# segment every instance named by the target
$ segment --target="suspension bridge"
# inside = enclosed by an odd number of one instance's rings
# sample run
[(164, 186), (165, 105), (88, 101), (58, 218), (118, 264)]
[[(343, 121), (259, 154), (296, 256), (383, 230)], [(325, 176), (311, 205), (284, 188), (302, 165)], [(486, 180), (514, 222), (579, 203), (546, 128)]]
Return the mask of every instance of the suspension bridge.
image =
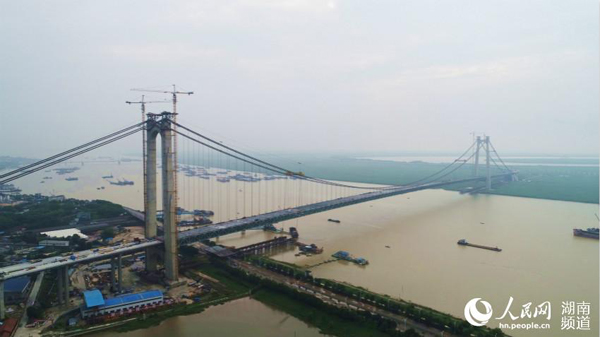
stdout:
[[(178, 246), (208, 239), (347, 206), (407, 193), (462, 184), (483, 184), (482, 189), (489, 190), (496, 181), (511, 181), (518, 174), (505, 164), (488, 137), (479, 137), (457, 158), (437, 171), (413, 182), (388, 186), (359, 184), (325, 180), (261, 159), (209, 137), (176, 120), (177, 113), (146, 114), (142, 103), (142, 121), (44, 159), (0, 175), (0, 185), (9, 183), (136, 134), (143, 133), (144, 211), (129, 211), (145, 223), (145, 241), (137, 243), (129, 243), (107, 248), (76, 252), (68, 258), (56, 257), (0, 268), (0, 297), (3, 292), (4, 280), (52, 269), (59, 269), (59, 302), (68, 302), (68, 268), (72, 265), (110, 259), (120, 278), (122, 256), (145, 250), (147, 271), (156, 272), (161, 259), (166, 279), (170, 282), (177, 282), (179, 274), (178, 265)], [(215, 224), (196, 226), (189, 230), (180, 230), (183, 223), (180, 213), (197, 208), (189, 214), (201, 213), (200, 209), (213, 209)], [(157, 184), (158, 169), (157, 160), (157, 137), (161, 138), (160, 168), (161, 184)], [(162, 200), (162, 236), (158, 236), (158, 201)], [(456, 172), (468, 163), (470, 172), (457, 177)], [(0, 316), (4, 318), (4, 300), (0, 298)], [(480, 163), (480, 154), (483, 150), (486, 163)], [(120, 288), (111, 272), (114, 288)]]

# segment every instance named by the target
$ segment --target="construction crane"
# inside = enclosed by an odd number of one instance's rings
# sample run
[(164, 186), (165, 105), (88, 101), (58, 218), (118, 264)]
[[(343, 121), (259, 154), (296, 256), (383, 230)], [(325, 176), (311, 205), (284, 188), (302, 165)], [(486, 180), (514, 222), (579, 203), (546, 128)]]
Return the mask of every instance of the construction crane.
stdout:
[[(130, 89), (133, 91), (163, 93), (172, 94), (172, 99), (173, 107), (172, 116), (174, 124), (171, 126), (174, 132), (172, 136), (173, 140), (173, 159), (175, 171), (174, 179), (175, 191), (174, 190), (175, 198), (175, 209), (177, 209), (178, 199), (177, 187), (178, 185), (177, 172), (178, 172), (177, 149), (177, 134), (176, 130), (177, 112), (177, 95), (191, 95), (195, 93), (192, 91), (178, 91), (175, 84), (172, 85), (172, 90), (165, 90), (145, 89), (141, 88), (135, 89)], [(176, 211), (176, 223), (179, 223), (179, 215)]]
[[(143, 146), (143, 160), (142, 158), (143, 166), (143, 178), (144, 202), (144, 213), (146, 216), (146, 211), (145, 207), (147, 204), (146, 180), (147, 176), (147, 166), (146, 162), (147, 158), (146, 141), (146, 132), (142, 132)], [(145, 101), (145, 97), (143, 94), (140, 101), (126, 101), (126, 104), (140, 104), (141, 108), (141, 116), (142, 124), (146, 119), (146, 104), (153, 103), (168, 103), (168, 100), (156, 101)], [(144, 128), (145, 130), (145, 125)]]

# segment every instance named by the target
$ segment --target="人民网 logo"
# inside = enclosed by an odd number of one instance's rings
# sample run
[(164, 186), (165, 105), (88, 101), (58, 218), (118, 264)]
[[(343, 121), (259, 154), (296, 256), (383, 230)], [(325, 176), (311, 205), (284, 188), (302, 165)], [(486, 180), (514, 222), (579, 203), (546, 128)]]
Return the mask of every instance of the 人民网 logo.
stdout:
[[(465, 318), (471, 325), (476, 326), (484, 326), (489, 321), (492, 316), (492, 312), (493, 312), (491, 304), (489, 302), (481, 300), (481, 298), (474, 298), (468, 302), (465, 306), (464, 313)], [(480, 312), (477, 307), (477, 302), (481, 302), (485, 309), (484, 313)]]

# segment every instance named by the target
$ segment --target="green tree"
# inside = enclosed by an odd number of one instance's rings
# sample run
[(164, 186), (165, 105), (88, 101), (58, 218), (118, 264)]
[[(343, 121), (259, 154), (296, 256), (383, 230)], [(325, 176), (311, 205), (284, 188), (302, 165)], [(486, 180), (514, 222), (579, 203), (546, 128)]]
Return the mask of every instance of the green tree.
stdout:
[(101, 236), (103, 239), (112, 238), (116, 235), (115, 234), (114, 228), (110, 227), (106, 227), (108, 228), (103, 229), (101, 233)]

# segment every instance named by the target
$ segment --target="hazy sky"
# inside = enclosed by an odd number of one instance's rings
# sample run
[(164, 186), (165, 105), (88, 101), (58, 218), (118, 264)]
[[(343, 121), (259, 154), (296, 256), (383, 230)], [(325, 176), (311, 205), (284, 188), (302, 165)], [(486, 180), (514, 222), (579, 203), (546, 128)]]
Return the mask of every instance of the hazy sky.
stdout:
[[(174, 83), (197, 94), (180, 98), (181, 121), (215, 136), (266, 151), (416, 150), (455, 151), (468, 147), (472, 131), (489, 133), (500, 153), (528, 152), (570, 154), (596, 154), (599, 146), (599, 13), (597, 1), (534, 0), (496, 1), (361, 1), (242, 0), (186, 1), (0, 1), (0, 154), (42, 157), (139, 121), (139, 107), (123, 104), (141, 96), (129, 88), (165, 88)], [(137, 138), (113, 149), (128, 150), (139, 148)], [(171, 110), (169, 105), (149, 105), (149, 111)], [(148, 94), (150, 99), (162, 99), (161, 94)]]

